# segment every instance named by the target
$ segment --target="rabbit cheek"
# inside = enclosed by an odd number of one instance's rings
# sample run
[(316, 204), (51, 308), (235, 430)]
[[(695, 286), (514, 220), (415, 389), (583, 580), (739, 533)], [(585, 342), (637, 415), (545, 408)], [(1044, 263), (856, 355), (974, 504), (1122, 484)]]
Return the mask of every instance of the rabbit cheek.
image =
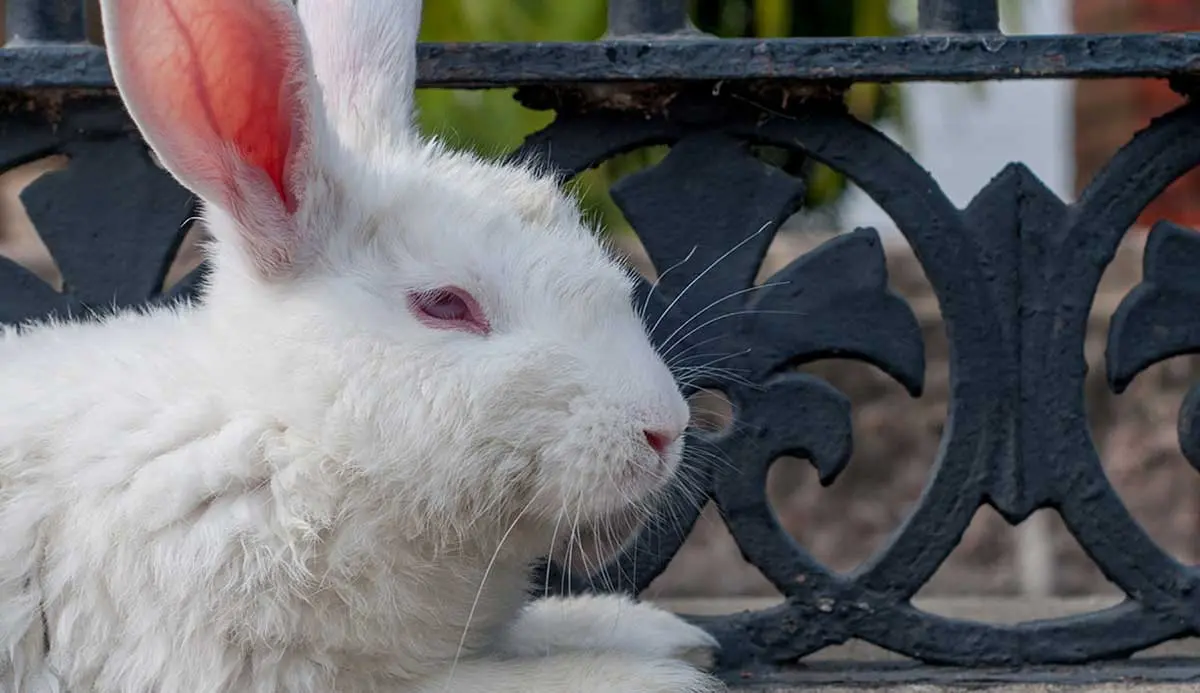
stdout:
[[(577, 428), (547, 452), (546, 460), (556, 460), (556, 464), (542, 466), (541, 494), (554, 515), (564, 511), (578, 522), (587, 525), (613, 523), (647, 507), (648, 500), (671, 479), (677, 463), (675, 457), (664, 459), (625, 440), (613, 440), (611, 436), (593, 438)], [(636, 522), (630, 518), (626, 524)]]

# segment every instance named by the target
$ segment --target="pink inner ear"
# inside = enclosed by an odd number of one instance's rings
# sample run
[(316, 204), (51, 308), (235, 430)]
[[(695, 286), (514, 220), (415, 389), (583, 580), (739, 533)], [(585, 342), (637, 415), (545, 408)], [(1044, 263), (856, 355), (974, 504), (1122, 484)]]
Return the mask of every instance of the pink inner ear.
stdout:
[(283, 3), (266, 0), (117, 0), (125, 23), (117, 36), (119, 53), (124, 59), (123, 70), (148, 111), (142, 116), (154, 130), (175, 133), (174, 141), (163, 143), (173, 150), (185, 175), (194, 175), (222, 195), (236, 194), (236, 171), (211, 147), (231, 146), (245, 163), (266, 173), (288, 212), (295, 209), (295, 196), (290, 189), (287, 167), (294, 140), (306, 115), (298, 89), (301, 84), (295, 73), (304, 50), (298, 22)]

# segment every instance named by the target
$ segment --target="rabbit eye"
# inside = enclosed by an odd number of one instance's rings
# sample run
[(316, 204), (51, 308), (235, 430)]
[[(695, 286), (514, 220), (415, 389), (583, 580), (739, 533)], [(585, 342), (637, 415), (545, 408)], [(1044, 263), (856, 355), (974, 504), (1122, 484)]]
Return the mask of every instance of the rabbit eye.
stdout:
[(409, 304), (419, 319), (428, 326), (437, 329), (455, 329), (485, 335), (490, 332), (490, 326), (477, 301), (468, 293), (456, 287), (446, 287), (430, 291), (416, 292), (409, 295)]

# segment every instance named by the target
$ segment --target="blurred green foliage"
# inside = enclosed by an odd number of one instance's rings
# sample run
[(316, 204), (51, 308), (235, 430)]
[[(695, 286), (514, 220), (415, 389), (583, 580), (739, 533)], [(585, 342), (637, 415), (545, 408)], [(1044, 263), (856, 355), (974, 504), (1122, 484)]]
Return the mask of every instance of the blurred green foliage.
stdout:
[[(606, 1), (602, 0), (437, 0), (425, 3), (421, 40), (428, 41), (583, 41), (597, 39), (606, 31)], [(691, 17), (701, 31), (724, 37), (845, 36), (885, 36), (899, 33), (887, 0), (692, 0)], [(550, 123), (553, 113), (524, 109), (512, 99), (512, 90), (422, 90), (417, 96), (422, 128), (458, 146), (472, 148), (487, 156), (499, 156), (518, 146), (524, 137)], [(657, 147), (626, 154), (582, 175), (575, 183), (584, 199), (586, 209), (615, 231), (625, 225), (607, 193), (610, 182), (662, 158), (666, 148)], [(830, 169), (803, 159), (776, 152), (774, 162), (793, 172), (802, 172), (809, 178), (808, 206), (816, 207), (836, 201), (846, 187), (844, 179)], [(898, 117), (896, 91), (888, 86), (861, 84), (853, 86), (846, 95), (848, 110), (867, 121)]]

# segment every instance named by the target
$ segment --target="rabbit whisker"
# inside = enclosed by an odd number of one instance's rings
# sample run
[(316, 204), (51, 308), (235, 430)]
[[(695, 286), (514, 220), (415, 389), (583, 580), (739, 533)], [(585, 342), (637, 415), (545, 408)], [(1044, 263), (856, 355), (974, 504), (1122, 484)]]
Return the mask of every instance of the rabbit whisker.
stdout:
[(682, 330), (705, 313), (720, 304), (730, 299), (757, 291), (777, 286), (782, 286), (791, 282), (785, 281), (775, 281), (745, 288), (731, 292), (720, 298), (714, 300), (700, 310), (696, 312), (679, 326), (669, 335), (663, 341), (664, 344), (669, 344), (678, 334)]
[(770, 226), (772, 222), (767, 222), (754, 232), (718, 257), (703, 270), (695, 276), (671, 302), (658, 318), (650, 331), (651, 336), (655, 333), (662, 321), (695, 284), (723, 261), (763, 232)]
[(545, 572), (543, 590), (543, 597), (549, 596), (550, 573), (549, 566), (553, 559), (553, 555), (557, 546), (557, 538), (565, 514), (564, 509), (559, 509), (550, 541), (550, 546), (547, 555), (547, 564)]
[(807, 312), (797, 311), (761, 310), (750, 309), (734, 311), (717, 316), (706, 321), (679, 337), (669, 346), (664, 348), (663, 356), (666, 357), (680, 344), (684, 342), (694, 333), (704, 328), (721, 320), (744, 315), (773, 315), (806, 316)]
[[(707, 367), (731, 359), (747, 355), (753, 350), (748, 347), (738, 352), (728, 353), (713, 353), (695, 354), (686, 358), (689, 360), (711, 357), (711, 360), (699, 365), (699, 367)], [(681, 366), (681, 368), (690, 368), (696, 366)]]
[(679, 352), (670, 360), (666, 362), (669, 368), (679, 361), (687, 353), (695, 349), (723, 338), (727, 335), (721, 334), (717, 334), (704, 339), (697, 342)]
[(639, 316), (644, 321), (650, 300), (664, 278), (674, 270), (678, 268), (690, 260), (698, 250), (698, 246), (694, 246), (684, 258), (660, 273), (651, 286), (643, 303), (639, 312)]
[(526, 505), (516, 516), (501, 537), (493, 554), (486, 567), (467, 617), (457, 650), (447, 677), (446, 690), (448, 690), (464, 649), (470, 627), (484, 590), (485, 585), (506, 541), (516, 527), (533, 505), (537, 498), (536, 492)]

